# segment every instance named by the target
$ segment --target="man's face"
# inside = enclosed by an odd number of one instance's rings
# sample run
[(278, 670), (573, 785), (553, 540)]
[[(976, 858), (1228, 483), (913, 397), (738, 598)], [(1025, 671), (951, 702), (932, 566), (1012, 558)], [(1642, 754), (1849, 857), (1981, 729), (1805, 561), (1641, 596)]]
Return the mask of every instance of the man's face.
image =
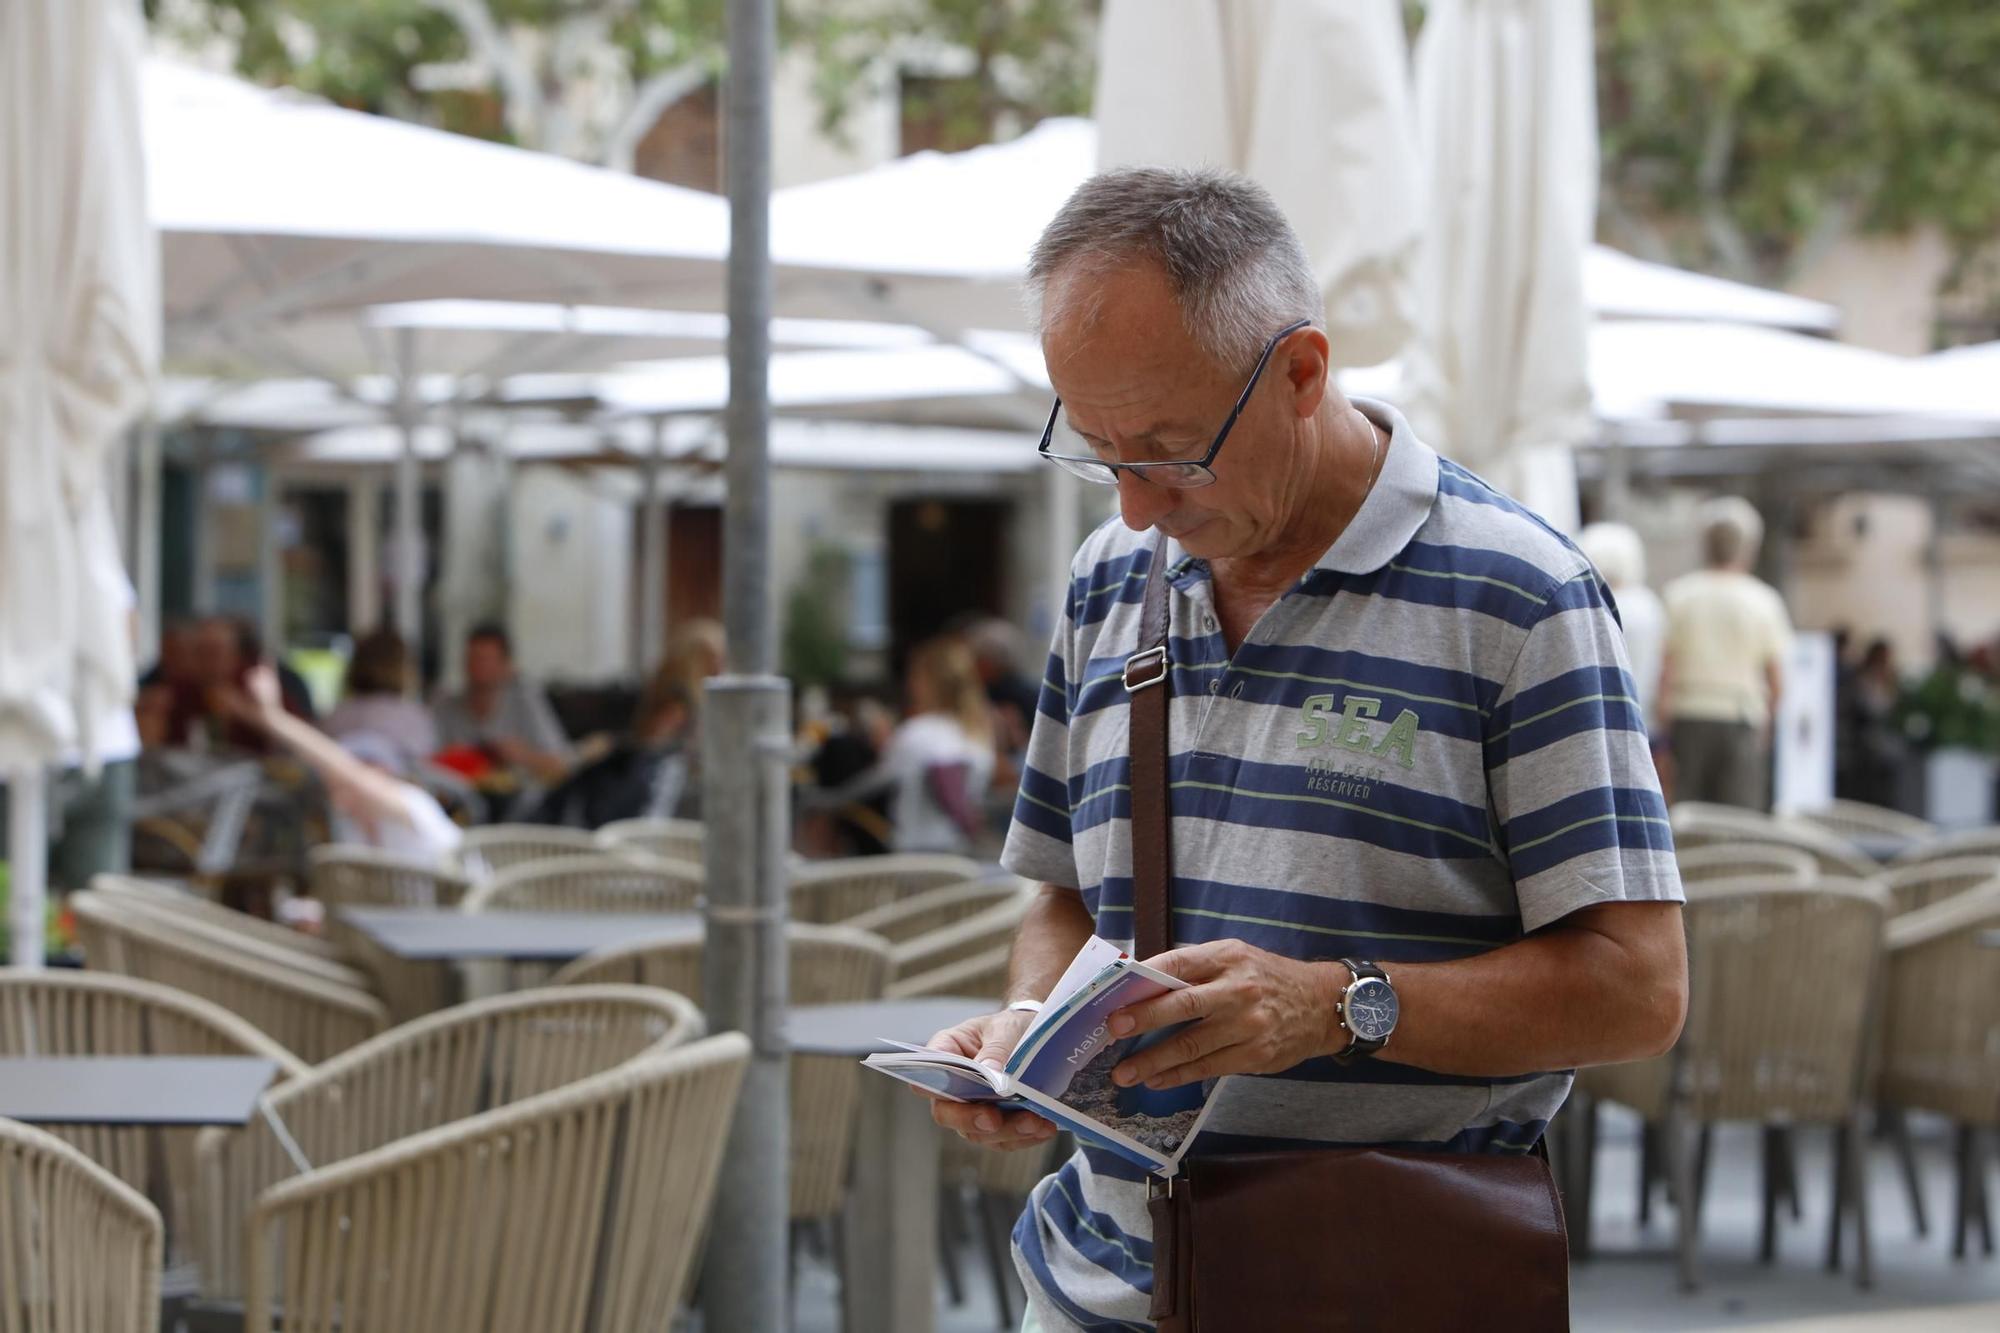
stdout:
[(469, 640), (466, 647), (465, 670), (468, 683), (475, 689), (494, 689), (506, 684), (512, 672), (510, 655), (505, 647), (496, 639), (480, 637)]
[[(1057, 276), (1049, 296), (1059, 320), (1044, 331), (1042, 348), (1067, 421), (1105, 461), (1129, 463), (1201, 457), (1213, 441), (1253, 368), (1219, 366), (1193, 343), (1164, 274), (1148, 263), (1097, 275)], [(1116, 483), (1122, 518), (1134, 530), (1158, 528), (1204, 559), (1257, 555), (1281, 538), (1304, 498), (1308, 473), (1298, 434), (1327, 391), (1324, 335), (1307, 329), (1279, 346), (1212, 466), (1215, 483), (1191, 490), (1163, 487), (1123, 472)]]
[(203, 621), (194, 634), (189, 656), (192, 677), (202, 686), (211, 687), (234, 683), (243, 666), (237, 632), (225, 619)]

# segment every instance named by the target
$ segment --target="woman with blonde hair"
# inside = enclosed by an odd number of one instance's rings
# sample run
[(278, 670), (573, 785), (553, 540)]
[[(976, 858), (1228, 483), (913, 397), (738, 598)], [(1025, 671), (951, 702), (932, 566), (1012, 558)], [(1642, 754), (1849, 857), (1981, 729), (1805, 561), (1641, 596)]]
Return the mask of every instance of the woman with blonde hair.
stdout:
[(960, 638), (945, 636), (925, 641), (913, 650), (906, 675), (907, 717), (894, 731), (875, 766), (821, 799), (836, 807), (883, 790), (893, 790), (890, 809), (894, 851), (967, 853), (983, 830), (981, 802), (995, 767), (993, 720), (973, 654)]

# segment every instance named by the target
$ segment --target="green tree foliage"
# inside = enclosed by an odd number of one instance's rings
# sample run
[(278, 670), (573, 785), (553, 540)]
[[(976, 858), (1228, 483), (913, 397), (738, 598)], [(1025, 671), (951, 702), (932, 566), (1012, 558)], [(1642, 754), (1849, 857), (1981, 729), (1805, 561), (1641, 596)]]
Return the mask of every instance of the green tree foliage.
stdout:
[[(676, 98), (717, 78), (725, 64), (727, 0), (147, 0), (156, 27), (186, 42), (231, 44), (240, 71), (261, 82), (292, 84), (351, 106), (580, 157), (603, 157), (623, 166), (638, 135)], [(783, 0), (780, 15), (780, 45), (811, 55), (822, 130), (839, 136), (857, 103), (893, 80), (906, 59), (947, 51), (963, 68), (923, 86), (940, 104), (926, 110), (960, 136), (983, 140), (1004, 124), (1087, 110), (1094, 67), (1095, 0)]]
[(1897, 231), (1918, 223), (1935, 223), (1963, 245), (1991, 240), (2000, 223), (2000, 10), (1991, 0), (1595, 0), (1605, 222), (1616, 240), (1643, 250), (1663, 251), (1749, 277), (1776, 278), (1818, 245), (1855, 231)]

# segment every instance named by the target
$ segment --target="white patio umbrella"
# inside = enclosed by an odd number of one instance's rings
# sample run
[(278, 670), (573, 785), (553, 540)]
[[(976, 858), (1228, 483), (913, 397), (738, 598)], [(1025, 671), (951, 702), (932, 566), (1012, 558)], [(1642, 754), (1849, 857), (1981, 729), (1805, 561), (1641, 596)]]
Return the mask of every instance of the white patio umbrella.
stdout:
[(13, 963), (33, 967), (41, 962), (46, 845), (45, 774), (48, 764), (73, 753), (94, 770), (99, 729), (117, 709), (131, 707), (134, 673), (111, 507), (103, 485), (107, 451), (143, 401), (158, 359), (158, 253), (148, 220), (136, 83), (143, 29), (136, 0), (16, 0), (0, 8), (0, 770), (9, 780)]
[(1430, 230), (1419, 285), (1420, 332), (1406, 368), (1407, 406), (1429, 441), (1568, 530), (1579, 520), (1571, 446), (1590, 437), (1592, 422), (1587, 366), (1584, 266), (1594, 224), (1597, 148), (1589, 0), (1436, 0), (1428, 9), (1416, 56), (1419, 121), (1429, 186)]
[(1220, 166), (1240, 171), (1266, 186), (1297, 230), (1324, 288), (1333, 356), (1343, 366), (1371, 366), (1397, 353), (1414, 324), (1414, 276), (1421, 225), (1415, 132), (1410, 113), (1406, 44), (1399, 5), (1380, 0), (1108, 0), (1103, 21), (1097, 94), (1100, 165)]

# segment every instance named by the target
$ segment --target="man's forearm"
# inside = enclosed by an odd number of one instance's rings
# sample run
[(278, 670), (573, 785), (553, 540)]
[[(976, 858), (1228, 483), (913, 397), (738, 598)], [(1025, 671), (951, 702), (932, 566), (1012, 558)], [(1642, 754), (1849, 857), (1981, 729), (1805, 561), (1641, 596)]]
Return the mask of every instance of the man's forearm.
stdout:
[[(1376, 1057), (1446, 1074), (1492, 1078), (1645, 1058), (1667, 1050), (1678, 1036), (1686, 1001), (1685, 950), (1677, 905), (1632, 903), (1585, 911), (1579, 917), (1489, 953), (1446, 963), (1385, 965), (1398, 994), (1402, 1013), (1394, 1036)], [(1599, 930), (1590, 925), (1592, 912), (1608, 911), (1651, 917), (1643, 930)]]
[(1009, 980), (1005, 998), (1008, 1003), (1022, 999), (1043, 1000), (1094, 931), (1094, 923), (1076, 890), (1044, 883), (1018, 929), (1010, 961)]

